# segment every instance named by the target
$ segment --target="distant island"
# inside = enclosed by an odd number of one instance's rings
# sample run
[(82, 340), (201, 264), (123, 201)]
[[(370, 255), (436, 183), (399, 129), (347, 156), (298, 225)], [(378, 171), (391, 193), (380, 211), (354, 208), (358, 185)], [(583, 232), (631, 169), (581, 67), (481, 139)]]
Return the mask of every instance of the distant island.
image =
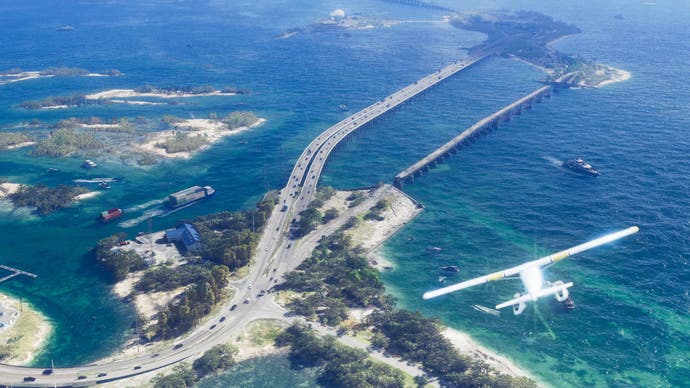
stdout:
[(5, 182), (0, 184), (0, 199), (5, 198), (9, 199), (15, 207), (25, 207), (34, 208), (33, 212), (37, 215), (44, 216), (63, 208), (71, 206), (76, 201), (93, 196), (96, 193), (90, 193), (87, 189), (77, 186), (60, 185), (53, 187), (42, 185), (32, 186)]
[(121, 76), (122, 74), (119, 70), (115, 69), (106, 70), (104, 73), (95, 73), (82, 68), (58, 67), (52, 67), (45, 70), (35, 71), (26, 71), (20, 68), (15, 68), (3, 71), (0, 71), (0, 86), (11, 83), (24, 81), (34, 79), (53, 77), (82, 76), (92, 77)]
[(230, 96), (249, 93), (248, 91), (230, 87), (225, 87), (221, 89), (217, 89), (209, 85), (195, 87), (158, 87), (146, 86), (135, 89), (113, 89), (91, 94), (77, 94), (66, 96), (53, 96), (40, 100), (31, 100), (22, 102), (18, 106), (29, 110), (46, 109), (61, 109), (77, 107), (87, 105), (104, 105), (117, 103), (121, 103), (139, 105), (160, 105), (166, 103), (153, 101), (132, 100), (129, 98), (142, 97), (149, 97), (165, 99), (197, 97), (212, 96)]
[(488, 52), (522, 61), (537, 67), (547, 73), (547, 81), (552, 81), (566, 74), (571, 74), (567, 81), (570, 86), (585, 87), (600, 87), (613, 82), (623, 81), (630, 77), (630, 73), (613, 67), (598, 64), (593, 61), (559, 52), (552, 47), (551, 43), (566, 36), (582, 32), (579, 28), (573, 25), (558, 21), (546, 15), (531, 11), (518, 11), (514, 12), (497, 11), (493, 12), (467, 12), (457, 13), (445, 18), (449, 23), (457, 28), (484, 33), (488, 36), (485, 41), (469, 49), (469, 55)]
[(329, 17), (319, 20), (307, 26), (307, 28), (291, 28), (282, 33), (278, 38), (283, 39), (288, 38), (304, 31), (315, 33), (332, 31), (353, 30), (368, 29), (390, 27), (402, 22), (393, 20), (384, 20), (366, 16), (360, 13), (356, 13), (349, 15), (342, 9), (336, 9), (329, 14)]

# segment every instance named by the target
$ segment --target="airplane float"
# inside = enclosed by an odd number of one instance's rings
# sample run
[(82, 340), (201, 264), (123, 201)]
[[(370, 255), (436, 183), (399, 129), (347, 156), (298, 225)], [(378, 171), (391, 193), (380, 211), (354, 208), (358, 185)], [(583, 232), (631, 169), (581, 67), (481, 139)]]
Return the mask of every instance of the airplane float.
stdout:
[(526, 307), (526, 302), (533, 301), (545, 296), (554, 295), (557, 301), (564, 302), (569, 298), (568, 288), (574, 285), (570, 282), (565, 283), (560, 280), (553, 282), (543, 280), (542, 267), (550, 265), (570, 256), (617, 240), (640, 231), (636, 225), (628, 228), (544, 257), (504, 270), (496, 272), (432, 291), (427, 292), (423, 294), (423, 299), (429, 299), (474, 286), (492, 281), (508, 278), (518, 274), (524, 286), (524, 293), (516, 293), (512, 300), (496, 305), (496, 310), (512, 305), (515, 316), (521, 314)]

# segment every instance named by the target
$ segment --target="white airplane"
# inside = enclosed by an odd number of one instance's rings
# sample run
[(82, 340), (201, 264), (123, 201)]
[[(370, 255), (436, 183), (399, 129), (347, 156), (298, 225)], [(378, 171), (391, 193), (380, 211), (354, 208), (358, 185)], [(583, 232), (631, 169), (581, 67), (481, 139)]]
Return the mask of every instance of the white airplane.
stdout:
[(427, 292), (423, 294), (423, 299), (429, 299), (491, 281), (503, 279), (518, 274), (523, 283), (525, 292), (515, 294), (512, 300), (496, 305), (496, 310), (512, 305), (515, 316), (521, 314), (524, 310), (528, 301), (535, 301), (539, 298), (554, 294), (557, 301), (562, 302), (569, 298), (568, 288), (572, 286), (572, 282), (564, 283), (559, 280), (552, 283), (544, 280), (542, 274), (541, 267), (552, 264), (572, 255), (591, 249), (633, 234), (640, 230), (636, 225), (628, 228), (544, 257), (504, 270), (496, 272), (432, 291)]

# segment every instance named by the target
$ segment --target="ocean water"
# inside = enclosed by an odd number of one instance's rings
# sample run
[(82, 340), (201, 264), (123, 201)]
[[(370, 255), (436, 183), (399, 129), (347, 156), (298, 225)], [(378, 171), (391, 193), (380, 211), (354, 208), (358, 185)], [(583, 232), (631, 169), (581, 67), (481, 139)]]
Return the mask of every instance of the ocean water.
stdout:
[[(436, 317), (506, 355), (544, 381), (559, 386), (682, 386), (687, 382), (690, 335), (690, 267), (688, 191), (690, 187), (690, 95), (684, 81), (690, 66), (688, 7), (684, 2), (632, 3), (621, 1), (565, 4), (533, 1), (492, 1), (482, 7), (536, 10), (578, 25), (584, 32), (555, 43), (559, 49), (631, 71), (632, 79), (597, 90), (564, 90), (504, 125), (404, 189), (427, 209), (381, 249), (397, 266), (383, 278), (402, 306)], [(52, 66), (77, 66), (98, 72), (117, 67), (124, 77), (72, 77), (35, 80), (0, 86), (0, 126), (13, 131), (18, 123), (36, 118), (47, 124), (66, 117), (144, 117), (155, 120), (167, 113), (189, 118), (246, 108), (269, 120), (261, 127), (226, 139), (191, 160), (170, 162), (148, 169), (128, 167), (107, 159), (95, 170), (83, 171), (78, 158), (60, 160), (27, 157), (25, 150), (0, 153), (0, 176), (15, 182), (56, 184), (96, 176), (123, 177), (123, 181), (101, 196), (41, 219), (0, 206), (0, 262), (37, 273), (37, 280), (17, 278), (0, 285), (0, 291), (23, 297), (52, 319), (56, 332), (35, 364), (77, 365), (109, 354), (132, 333), (133, 309), (112, 297), (109, 283), (87, 253), (98, 239), (120, 231), (160, 230), (197, 215), (252, 206), (266, 190), (281, 188), (297, 156), (314, 135), (348, 115), (337, 109), (344, 102), (354, 111), (465, 55), (463, 48), (481, 42), (482, 34), (460, 31), (440, 22), (441, 12), (380, 1), (319, 2), (276, 0), (257, 2), (244, 1), (119, 3), (35, 1), (30, 4), (0, 3), (3, 50), (0, 69), (19, 67), (33, 71)], [(321, 182), (343, 188), (391, 181), (394, 175), (484, 116), (538, 87), (543, 74), (528, 65), (493, 57), (461, 73), (357, 133), (332, 156)], [(634, 237), (579, 255), (545, 271), (548, 278), (574, 282), (575, 313), (565, 314), (550, 300), (540, 301), (520, 315), (495, 317), (472, 310), (471, 304), (492, 305), (510, 298), (520, 285), (506, 281), (423, 302), (420, 294), (437, 286), (438, 265), (460, 265), (459, 280), (511, 266), (634, 224), (642, 229)], [(247, 96), (194, 98), (177, 105), (88, 107), (31, 113), (15, 106), (23, 100), (145, 85), (234, 86), (253, 91)], [(128, 220), (156, 210), (156, 202), (169, 193), (194, 184), (212, 184), (219, 192), (215, 197), (165, 217), (155, 217), (128, 228), (93, 223), (98, 212), (113, 206), (133, 209)], [(276, 39), (285, 29), (305, 26), (339, 7), (375, 17), (411, 21), (388, 28), (295, 35), (287, 39)], [(582, 156), (603, 173), (591, 180), (559, 169), (554, 161)], [(474, 2), (447, 2), (455, 9), (476, 9)], [(75, 26), (74, 32), (54, 32), (65, 23)], [(47, 167), (61, 168), (58, 174), (44, 174)], [(427, 246), (439, 246), (443, 251), (430, 254)], [(258, 360), (255, 373), (266, 370)]]

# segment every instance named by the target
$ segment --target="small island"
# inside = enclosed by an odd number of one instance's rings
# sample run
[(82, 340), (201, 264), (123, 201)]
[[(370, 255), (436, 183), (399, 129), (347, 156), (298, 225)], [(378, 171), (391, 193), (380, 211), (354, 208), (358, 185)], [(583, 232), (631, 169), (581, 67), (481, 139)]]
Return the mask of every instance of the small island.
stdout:
[(122, 74), (118, 69), (111, 69), (101, 73), (94, 73), (82, 68), (58, 67), (52, 67), (45, 70), (35, 71), (26, 71), (20, 68), (15, 68), (4, 71), (0, 71), (0, 86), (6, 84), (34, 79), (53, 77), (82, 76), (92, 77), (121, 76)]
[(0, 187), (0, 199), (3, 194), (17, 207), (25, 207), (34, 208), (33, 212), (38, 215), (44, 216), (63, 208), (69, 207), (76, 201), (88, 198), (93, 196), (98, 192), (92, 192), (82, 187), (77, 186), (59, 185), (55, 187), (50, 187), (43, 185), (38, 185), (32, 186), (3, 183)]
[(0, 152), (28, 148), (28, 154), (35, 157), (70, 158), (76, 157), (105, 159), (140, 166), (150, 166), (171, 158), (189, 158), (209, 147), (227, 136), (237, 134), (263, 124), (266, 120), (249, 111), (234, 111), (222, 116), (212, 112), (207, 119), (184, 119), (169, 115), (158, 121), (151, 121), (139, 116), (131, 121), (126, 118), (103, 119), (95, 116), (87, 118), (74, 118), (63, 120), (52, 126), (50, 131), (41, 130), (39, 126), (24, 126), (25, 132), (0, 132)]

